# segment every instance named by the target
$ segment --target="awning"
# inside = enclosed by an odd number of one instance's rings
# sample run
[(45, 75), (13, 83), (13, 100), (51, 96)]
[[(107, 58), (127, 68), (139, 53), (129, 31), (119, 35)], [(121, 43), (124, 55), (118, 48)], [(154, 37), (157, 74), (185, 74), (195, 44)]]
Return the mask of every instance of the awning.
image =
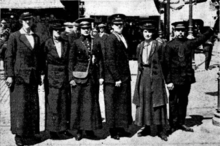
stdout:
[(55, 8), (64, 8), (64, 7), (60, 1), (61, 0), (0, 0), (0, 8), (3, 9), (38, 9)]
[(135, 16), (144, 17), (155, 16), (159, 16), (159, 14), (157, 10), (155, 5), (154, 0), (84, 0), (85, 2), (85, 15), (88, 16), (108, 16), (117, 13), (121, 13), (126, 15), (127, 16)]
[[(211, 8), (210, 1), (206, 1), (206, 2), (194, 4), (193, 7), (193, 11), (192, 18), (195, 19), (200, 19), (204, 21), (204, 25), (209, 25), (209, 23), (214, 16), (216, 16), (216, 10), (214, 10)], [(189, 19), (189, 3), (182, 8), (183, 9), (177, 10), (171, 10), (170, 15), (171, 20), (170, 21), (171, 23), (177, 21), (183, 21), (181, 20), (188, 21)]]

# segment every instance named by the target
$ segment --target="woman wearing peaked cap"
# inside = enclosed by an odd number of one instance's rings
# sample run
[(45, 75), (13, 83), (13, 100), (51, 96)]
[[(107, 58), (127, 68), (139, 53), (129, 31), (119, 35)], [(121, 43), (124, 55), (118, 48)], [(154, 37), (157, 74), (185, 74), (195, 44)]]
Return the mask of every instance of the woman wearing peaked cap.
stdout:
[(69, 101), (69, 97), (68, 70), (68, 58), (70, 46), (68, 41), (61, 38), (61, 34), (65, 29), (61, 20), (52, 20), (50, 23), (51, 38), (46, 41), (44, 46), (45, 80), (45, 87), (46, 109), (46, 122), (45, 129), (50, 132), (51, 139), (58, 139), (69, 138), (70, 135), (68, 134), (67, 129), (69, 125), (68, 116), (68, 110), (67, 110), (70, 105), (68, 105)]
[(154, 135), (158, 134), (163, 140), (167, 141), (166, 127), (168, 123), (167, 116), (166, 108), (167, 98), (165, 87), (160, 59), (160, 52), (162, 48), (162, 42), (155, 39), (156, 28), (155, 27), (156, 22), (149, 20), (140, 23), (142, 31), (141, 30), (144, 40), (139, 44), (137, 48), (138, 68), (138, 73), (133, 100), (133, 102), (136, 106), (136, 113), (135, 124), (139, 126), (144, 126), (144, 129), (138, 133), (138, 137), (149, 135)]
[(104, 67), (104, 95), (105, 101), (106, 121), (108, 125), (111, 138), (118, 140), (123, 136), (130, 136), (130, 133), (124, 131), (132, 124), (131, 107), (131, 87), (130, 80), (131, 82), (131, 77), (128, 59), (128, 46), (126, 41), (122, 33), (124, 22), (126, 16), (122, 14), (115, 14), (109, 17), (109, 19), (111, 22), (113, 31), (108, 37), (106, 41), (106, 49), (104, 55), (105, 60)]
[(22, 24), (22, 28), (18, 31), (11, 34), (9, 38), (5, 56), (6, 66), (6, 83), (10, 90), (10, 96), (11, 118), (11, 130), (15, 137), (16, 144), (20, 146), (27, 144), (27, 140), (36, 140), (36, 136), (39, 132), (39, 106), (38, 89), (38, 85), (41, 84), (41, 79), (40, 75), (41, 69), (40, 55), (43, 55), (40, 46), (40, 41), (38, 36), (32, 32), (31, 28), (33, 25), (33, 15), (28, 12), (23, 12), (20, 17), (20, 21)]
[(100, 110), (98, 96), (98, 90), (97, 86), (99, 78), (102, 78), (101, 71), (102, 71), (101, 58), (101, 45), (99, 41), (95, 39), (93, 40), (90, 35), (91, 31), (91, 23), (94, 20), (90, 18), (81, 18), (75, 21), (79, 24), (81, 34), (80, 38), (75, 40), (72, 45), (70, 50), (69, 57), (69, 82), (71, 86), (71, 106), (70, 125), (70, 129), (78, 131), (75, 138), (77, 141), (83, 139), (82, 132), (85, 131), (87, 137), (92, 138), (92, 139), (97, 138), (94, 133), (94, 130), (99, 129), (102, 127), (101, 113)]

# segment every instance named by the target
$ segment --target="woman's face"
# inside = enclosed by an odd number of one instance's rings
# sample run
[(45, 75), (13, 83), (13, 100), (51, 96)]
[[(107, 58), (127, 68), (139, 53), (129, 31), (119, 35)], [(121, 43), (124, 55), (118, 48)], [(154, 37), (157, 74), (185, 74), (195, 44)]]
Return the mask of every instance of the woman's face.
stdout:
[(121, 24), (113, 24), (112, 27), (114, 31), (120, 34), (122, 33), (123, 27), (123, 23)]
[(151, 40), (153, 35), (153, 31), (151, 30), (145, 30), (147, 29), (143, 30), (143, 35), (145, 40)]
[(29, 18), (31, 19), (26, 19), (22, 20), (22, 24), (25, 29), (27, 29), (31, 28), (31, 27), (33, 24), (33, 18)]
[(61, 31), (59, 30), (53, 30), (53, 37), (56, 38), (60, 37)]

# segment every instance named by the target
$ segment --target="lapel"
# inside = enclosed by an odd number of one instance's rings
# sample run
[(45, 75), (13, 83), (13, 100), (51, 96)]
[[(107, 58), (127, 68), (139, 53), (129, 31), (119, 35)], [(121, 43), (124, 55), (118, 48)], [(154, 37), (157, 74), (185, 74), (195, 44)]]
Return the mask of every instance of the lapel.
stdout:
[(142, 61), (142, 55), (144, 47), (144, 42), (145, 41), (141, 42), (140, 46), (139, 50), (140, 48), (139, 53), (139, 58), (138, 56), (139, 60), (139, 63), (143, 62)]
[[(19, 36), (20, 41), (24, 43), (30, 50), (34, 50), (33, 49), (31, 46), (31, 45), (25, 35), (26, 34), (20, 34), (20, 38)], [(35, 42), (35, 39), (34, 40)]]
[(67, 45), (64, 40), (63, 42), (62, 40), (61, 45), (61, 58), (64, 58), (67, 50)]
[(53, 52), (54, 50), (55, 54), (54, 54), (57, 58), (61, 58), (62, 56), (62, 51), (61, 53), (61, 57), (59, 57), (57, 49), (55, 45), (55, 43), (53, 39), (51, 37), (51, 51)]
[(38, 40), (37, 36), (34, 34), (33, 33), (34, 43), (34, 48), (33, 49), (37, 48), (37, 44)]
[(155, 51), (156, 47), (157, 44), (155, 40), (153, 40), (152, 43), (151, 49), (149, 57), (149, 61), (150, 61)]

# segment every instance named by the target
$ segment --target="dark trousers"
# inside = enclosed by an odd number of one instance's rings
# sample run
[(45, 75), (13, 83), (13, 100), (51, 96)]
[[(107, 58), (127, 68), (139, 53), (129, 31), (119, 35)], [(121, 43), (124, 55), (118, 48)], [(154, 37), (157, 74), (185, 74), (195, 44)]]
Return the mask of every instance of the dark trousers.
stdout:
[(170, 116), (169, 120), (170, 122), (170, 126), (175, 128), (180, 125), (183, 125), (185, 123), (185, 119), (187, 110), (188, 100), (188, 96), (190, 92), (191, 86), (191, 84), (186, 84), (182, 85), (174, 85), (174, 89), (169, 91), (170, 95), (169, 99), (170, 111)]
[(126, 81), (121, 84), (121, 87), (115, 87), (115, 84), (107, 83), (104, 85), (104, 89), (105, 107), (106, 117), (106, 121), (110, 129), (111, 128), (126, 128), (132, 123), (131, 106), (131, 92), (130, 81)]

